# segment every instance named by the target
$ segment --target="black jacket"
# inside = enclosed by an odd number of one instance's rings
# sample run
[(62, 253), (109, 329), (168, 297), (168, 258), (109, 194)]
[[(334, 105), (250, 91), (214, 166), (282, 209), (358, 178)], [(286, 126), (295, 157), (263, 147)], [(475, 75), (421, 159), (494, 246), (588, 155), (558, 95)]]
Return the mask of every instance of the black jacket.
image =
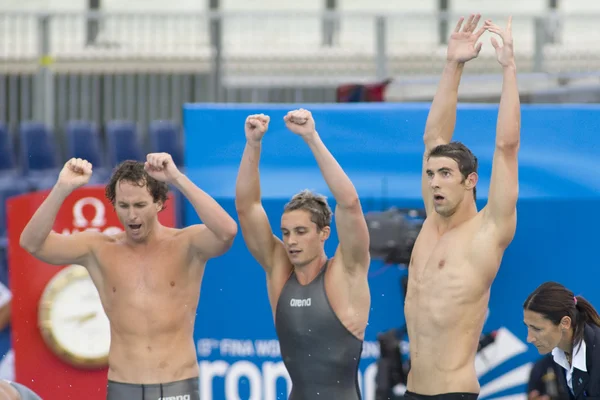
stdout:
[(586, 325), (584, 332), (584, 340), (586, 344), (586, 360), (587, 372), (581, 371), (575, 368), (573, 371), (573, 390), (575, 400), (600, 400), (600, 327), (593, 325)]
[(552, 354), (547, 354), (535, 362), (530, 374), (527, 390), (527, 395), (535, 390), (541, 395), (551, 395), (552, 400), (571, 400), (570, 391), (566, 382), (565, 371), (561, 366), (554, 362)]

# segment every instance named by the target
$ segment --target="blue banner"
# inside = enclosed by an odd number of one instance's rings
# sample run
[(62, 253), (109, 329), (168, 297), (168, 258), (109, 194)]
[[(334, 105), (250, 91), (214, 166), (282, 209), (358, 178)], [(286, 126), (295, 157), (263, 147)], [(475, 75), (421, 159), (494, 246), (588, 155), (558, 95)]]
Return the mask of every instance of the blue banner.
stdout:
[[(523, 106), (522, 139), (520, 158), (520, 194), (516, 237), (506, 253), (492, 290), (485, 332), (497, 331), (496, 341), (477, 356), (476, 365), (481, 385), (481, 399), (523, 395), (531, 363), (539, 358), (537, 351), (526, 343), (526, 330), (522, 321), (522, 304), (528, 294), (543, 281), (556, 280), (600, 306), (600, 295), (596, 289), (598, 274), (592, 251), (596, 242), (593, 230), (600, 222), (596, 212), (600, 204), (600, 176), (596, 168), (600, 142), (596, 132), (600, 106)], [(272, 400), (288, 398), (288, 377), (282, 362), (267, 295), (265, 274), (247, 250), (240, 233), (229, 252), (207, 264), (195, 327), (202, 399), (257, 399)], [(215, 198), (237, 220), (234, 204), (235, 181), (245, 142), (244, 121), (248, 114), (263, 113), (271, 115), (271, 126), (264, 139), (260, 171), (264, 205), (276, 236), (281, 234), (278, 229), (283, 205), (296, 192), (308, 188), (329, 196), (332, 208), (335, 203), (307, 147), (300, 138), (285, 129), (282, 119), (286, 112), (301, 105), (188, 105), (184, 106), (186, 174), (200, 187)], [(353, 181), (359, 192), (365, 212), (385, 210), (392, 206), (412, 208), (421, 207), (420, 186), (423, 130), (429, 106), (425, 104), (303, 105), (312, 111), (321, 137)], [(360, 370), (360, 384), (365, 400), (374, 400), (376, 366), (379, 350), (376, 333), (404, 326), (403, 301), (400, 280), (407, 273), (402, 266), (387, 266), (373, 259), (369, 274), (372, 305)], [(460, 105), (455, 137), (470, 147), (479, 159), (478, 205), (483, 208), (486, 201), (494, 146), (497, 106)], [(334, 226), (326, 246), (327, 255), (332, 256), (338, 241)], [(185, 225), (199, 223), (199, 218), (186, 202)]]

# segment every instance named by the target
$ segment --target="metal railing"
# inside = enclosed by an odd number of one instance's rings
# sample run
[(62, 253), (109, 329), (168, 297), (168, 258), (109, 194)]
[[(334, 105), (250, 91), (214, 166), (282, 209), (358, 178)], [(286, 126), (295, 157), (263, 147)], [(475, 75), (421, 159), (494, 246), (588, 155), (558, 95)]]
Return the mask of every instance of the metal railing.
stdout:
[[(406, 79), (439, 74), (445, 59), (446, 47), (442, 39), (448, 37), (459, 15), (441, 13), (293, 12), (210, 12), (197, 14), (153, 13), (0, 13), (0, 119), (12, 124), (24, 119), (36, 119), (60, 128), (67, 119), (88, 118), (100, 123), (117, 118), (135, 119), (143, 124), (153, 119), (180, 119), (181, 105), (186, 102), (211, 101), (332, 101), (335, 97), (335, 87), (341, 83), (370, 81), (392, 77)], [(512, 20), (520, 73), (592, 73), (600, 70), (600, 15), (550, 14), (516, 14)], [(466, 75), (497, 73), (497, 63), (486, 35), (481, 39), (486, 42), (477, 62), (469, 65)], [(507, 15), (486, 16), (504, 23)]]

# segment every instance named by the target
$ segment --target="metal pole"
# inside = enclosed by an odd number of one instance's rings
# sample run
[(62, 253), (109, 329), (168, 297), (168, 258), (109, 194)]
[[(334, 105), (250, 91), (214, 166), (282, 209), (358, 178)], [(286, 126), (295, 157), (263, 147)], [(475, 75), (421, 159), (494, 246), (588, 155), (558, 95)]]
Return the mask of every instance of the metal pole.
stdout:
[(54, 95), (53, 74), (51, 68), (54, 61), (50, 53), (50, 16), (46, 14), (40, 16), (38, 20), (38, 29), (39, 67), (35, 90), (36, 96), (36, 100), (34, 114), (35, 119), (44, 123), (50, 128), (54, 128)]
[(375, 20), (375, 25), (376, 33), (375, 37), (376, 43), (376, 60), (375, 58), (376, 66), (376, 75), (378, 80), (382, 80), (388, 77), (387, 64), (386, 39), (386, 26), (387, 18), (384, 16), (377, 16)]
[(212, 102), (220, 102), (222, 98), (221, 94), (223, 89), (222, 82), (223, 63), (222, 60), (222, 48), (223, 44), (222, 39), (222, 15), (217, 13), (220, 8), (220, 0), (209, 0), (209, 7), (210, 13), (209, 17), (211, 45), (214, 52), (212, 67), (211, 92)]
[(545, 19), (542, 17), (536, 17), (534, 20), (534, 35), (535, 40), (534, 49), (533, 72), (542, 72), (544, 68), (544, 55), (543, 53), (546, 40)]
[(322, 23), (322, 45), (329, 47), (333, 46), (335, 32), (338, 21), (336, 16), (335, 18), (333, 13), (337, 8), (337, 0), (325, 0), (325, 10), (324, 17)]
[(447, 12), (449, 8), (449, 4), (450, 0), (439, 0), (439, 13), (440, 17), (439, 22), (439, 43), (446, 46), (448, 39), (448, 14)]

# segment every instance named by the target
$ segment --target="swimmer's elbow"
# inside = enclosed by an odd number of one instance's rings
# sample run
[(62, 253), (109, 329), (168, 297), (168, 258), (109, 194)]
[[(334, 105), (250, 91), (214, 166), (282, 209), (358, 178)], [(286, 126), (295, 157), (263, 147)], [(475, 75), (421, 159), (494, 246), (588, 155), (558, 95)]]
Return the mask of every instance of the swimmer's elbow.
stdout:
[(42, 247), (43, 246), (36, 243), (35, 243), (27, 238), (25, 234), (21, 234), (19, 244), (21, 248), (22, 248), (29, 253), (29, 254), (34, 255), (39, 252)]
[(232, 219), (230, 223), (226, 226), (222, 233), (220, 238), (223, 242), (227, 244), (231, 244), (237, 235), (238, 231), (238, 226), (236, 222)]

